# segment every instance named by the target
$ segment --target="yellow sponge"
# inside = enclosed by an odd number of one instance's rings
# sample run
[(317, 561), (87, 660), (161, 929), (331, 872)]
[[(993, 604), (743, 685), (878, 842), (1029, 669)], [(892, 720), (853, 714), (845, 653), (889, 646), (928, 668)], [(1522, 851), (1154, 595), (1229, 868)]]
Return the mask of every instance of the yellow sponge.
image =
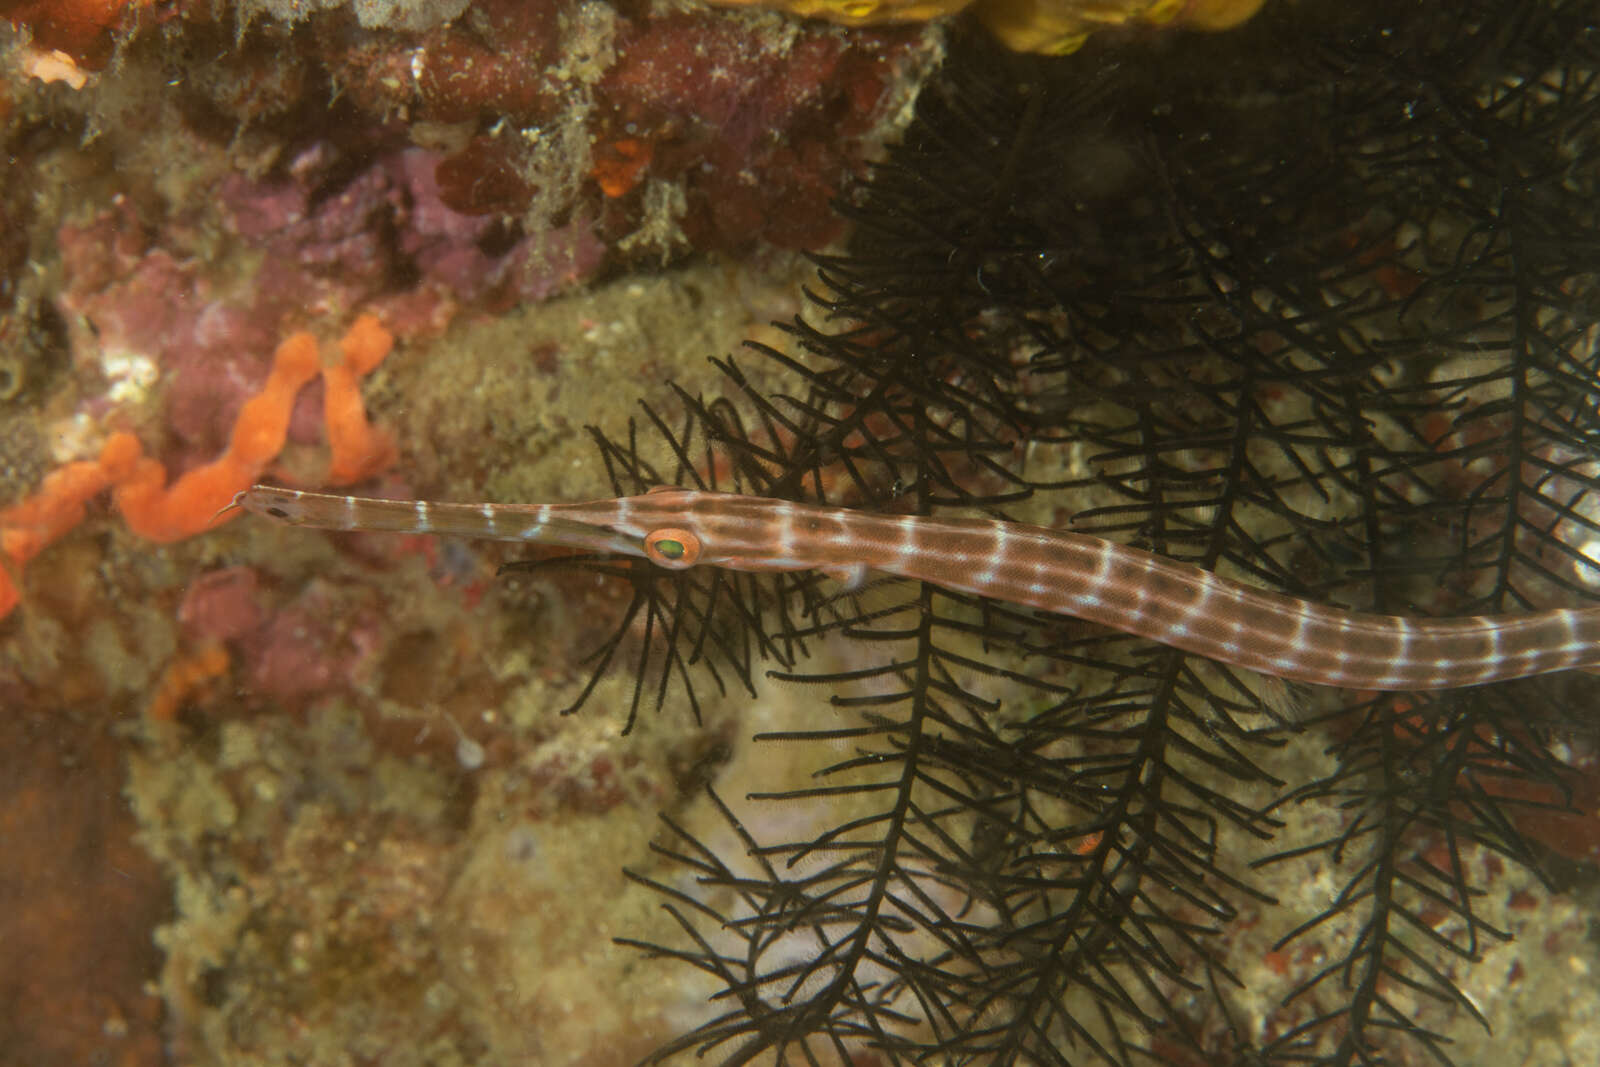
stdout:
[(974, 9), (976, 16), (1006, 45), (1016, 51), (1061, 55), (1076, 51), (1095, 30), (1121, 26), (1179, 26), (1209, 30), (1227, 29), (1249, 18), (1259, 9), (1264, 0), (981, 0)]
[[(1119, 26), (1180, 26), (1210, 30), (1227, 29), (1254, 15), (1265, 0), (976, 0), (975, 15), (1004, 43), (1013, 50), (1061, 55), (1076, 51), (1095, 30)], [(769, 6), (801, 16), (852, 26), (928, 20), (954, 14), (973, 4), (975, 0), (710, 0), (721, 6)]]

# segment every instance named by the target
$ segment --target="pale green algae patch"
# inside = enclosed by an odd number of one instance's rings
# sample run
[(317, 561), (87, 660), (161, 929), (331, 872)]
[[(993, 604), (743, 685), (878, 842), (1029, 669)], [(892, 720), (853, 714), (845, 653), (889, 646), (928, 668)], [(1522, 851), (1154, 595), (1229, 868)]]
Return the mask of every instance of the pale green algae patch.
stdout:
[[(378, 403), (402, 435), (403, 468), (417, 485), (462, 498), (514, 503), (574, 500), (611, 493), (588, 427), (595, 426), (617, 441), (626, 441), (629, 419), (642, 419), (641, 400), (664, 414), (669, 425), (682, 425), (669, 379), (691, 395), (722, 393), (728, 384), (709, 358), (734, 356), (759, 384), (777, 379), (770, 361), (743, 350), (747, 338), (777, 339), (767, 322), (787, 320), (800, 310), (799, 289), (811, 270), (799, 257), (777, 256), (765, 276), (707, 261), (654, 276), (629, 277), (573, 297), (519, 308), (498, 319), (457, 324), (437, 343), (417, 342), (417, 355), (392, 361)], [(650, 432), (641, 436), (668, 477), (674, 469), (669, 455)]]
[[(659, 790), (625, 790), (627, 798), (601, 811), (551, 799), (565, 785), (582, 793), (591, 770), (564, 757), (597, 752), (634, 765), (627, 783), (659, 782), (679, 728), (667, 721), (621, 740), (613, 722), (581, 718), (503, 764), (470, 771), (378, 752), (354, 709), (329, 702), (302, 724), (282, 715), (226, 723), (212, 743), (171, 746), (154, 737), (131, 758), (128, 792), (142, 828), (141, 842), (161, 863), (175, 885), (177, 915), (156, 934), (167, 955), (160, 986), (185, 1063), (353, 1064), (380, 1058), (387, 1064), (631, 1063), (672, 1034), (667, 1019), (702, 1001), (707, 990), (688, 991), (611, 940), (617, 935), (668, 938), (656, 899), (623, 879), (622, 866), (650, 866), (649, 842), (658, 829), (655, 807), (680, 803)], [(572, 768), (567, 780), (552, 775), (551, 767)]]

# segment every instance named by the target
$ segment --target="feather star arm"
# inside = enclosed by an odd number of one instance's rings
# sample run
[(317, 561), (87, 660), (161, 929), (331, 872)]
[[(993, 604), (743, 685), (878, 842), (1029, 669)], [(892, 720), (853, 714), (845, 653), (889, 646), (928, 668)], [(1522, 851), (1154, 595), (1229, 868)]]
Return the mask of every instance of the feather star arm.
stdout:
[(1092, 622), (1216, 660), (1289, 680), (1350, 688), (1396, 691), (1452, 688), (1600, 665), (1600, 608), (1550, 610), (1523, 614), (1429, 619), (1351, 612), (1261, 590), (1146, 552), (1087, 535), (997, 520), (883, 515), (772, 499), (666, 487), (638, 496), (566, 505), (448, 504), (349, 497), (256, 486), (237, 496), (233, 506), (286, 523), (334, 529), (420, 532), (558, 545), (642, 557), (671, 570), (700, 564), (751, 571), (819, 569), (859, 574), (869, 569)]

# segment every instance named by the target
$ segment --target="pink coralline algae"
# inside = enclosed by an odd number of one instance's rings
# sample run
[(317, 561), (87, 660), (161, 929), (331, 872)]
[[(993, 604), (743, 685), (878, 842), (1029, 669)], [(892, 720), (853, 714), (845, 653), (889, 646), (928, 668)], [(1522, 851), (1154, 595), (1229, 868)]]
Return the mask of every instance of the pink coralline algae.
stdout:
[(234, 174), (223, 181), (220, 198), (229, 228), (263, 254), (256, 287), (283, 309), (338, 304), (376, 307), (404, 333), (409, 325), (438, 327), (439, 304), (471, 303), (493, 297), (540, 301), (586, 277), (599, 267), (604, 249), (581, 218), (563, 227), (520, 239), (500, 250), (488, 240), (497, 221), (455, 211), (442, 200), (435, 174), (442, 155), (414, 147), (385, 155), (327, 196), (318, 186), (319, 170), (315, 163), (292, 167), (290, 177), (259, 182)]
[(186, 638), (196, 646), (218, 641), (227, 642), (237, 641), (255, 633), (264, 622), (265, 614), (261, 601), (260, 581), (255, 570), (246, 566), (233, 566), (210, 572), (189, 583), (177, 615)]
[[(159, 351), (170, 338), (191, 334), (205, 299), (205, 285), (190, 268), (162, 249), (146, 252), (127, 265), (126, 271), (91, 293), (76, 287), (66, 292), (63, 302), (69, 311), (76, 312), (93, 322), (102, 350), (124, 350), (145, 353)], [(63, 249), (99, 241), (98, 227), (81, 230), (63, 226), (59, 239)]]
[[(239, 410), (263, 375), (268, 355), (285, 329), (366, 306), (403, 334), (439, 330), (462, 305), (544, 300), (592, 275), (606, 254), (589, 221), (576, 216), (562, 227), (496, 244), (489, 240), (497, 220), (455, 212), (441, 198), (435, 174), (441, 155), (410, 148), (383, 155), (330, 194), (321, 189), (330, 151), (315, 147), (284, 176), (257, 181), (235, 173), (222, 179), (216, 194), (225, 229), (250, 250), (253, 273), (242, 287), (208, 275), (202, 258), (184, 253), (185, 230), (169, 229), (174, 248), (158, 246), (133, 207), (123, 200), (84, 221), (65, 223), (57, 231), (65, 282), (57, 301), (73, 321), (89, 324), (94, 338), (79, 351), (141, 359), (160, 374), (165, 393), (170, 458), (179, 468), (213, 455), (225, 444)], [(303, 394), (289, 429), (291, 441), (314, 443), (320, 432), (318, 385)]]
[(520, 238), (500, 253), (485, 250), (498, 225), (496, 219), (458, 212), (443, 200), (438, 176), (442, 161), (440, 154), (410, 148), (389, 159), (387, 168), (408, 194), (409, 213), (398, 243), (427, 281), (445, 287), (467, 302), (497, 293), (529, 303), (542, 301), (592, 275), (600, 266), (606, 252), (589, 221), (578, 216), (562, 226)]
[[(126, 354), (158, 363), (168, 385), (168, 425), (178, 447), (168, 454), (180, 466), (213, 455), (223, 447), (241, 407), (260, 381), (279, 333), (276, 323), (215, 299), (211, 284), (192, 260), (183, 260), (163, 248), (147, 248), (142, 228), (124, 203), (85, 222), (62, 224), (57, 233), (66, 283), (57, 300), (72, 318), (91, 324), (94, 335), (92, 349), (101, 354)], [(303, 440), (315, 440), (315, 424), (304, 428)]]
[(258, 627), (235, 638), (243, 673), (253, 693), (292, 707), (337, 691), (376, 668), (384, 628), (380, 619), (368, 611), (350, 611), (338, 601), (338, 592), (331, 586), (313, 582), (290, 600), (275, 607)]
[[(212, 301), (201, 308), (186, 331), (172, 335), (162, 353), (162, 362), (171, 382), (166, 398), (168, 427), (196, 456), (211, 456), (226, 443), (240, 409), (259, 384), (275, 341), (265, 317), (252, 314), (252, 309)], [(289, 428), (289, 440), (302, 444), (316, 441), (321, 431), (320, 403), (313, 402), (309, 388), (297, 403)]]
[[(193, 260), (181, 260), (163, 248), (145, 248), (129, 215), (122, 209), (106, 212), (83, 224), (65, 224), (57, 231), (67, 282), (58, 299), (64, 310), (93, 326), (93, 350), (103, 354), (125, 353), (157, 363), (167, 386), (167, 426), (175, 447), (163, 451), (180, 468), (216, 454), (226, 443), (241, 407), (261, 382), (279, 333), (279, 315), (216, 298), (212, 285)], [(315, 411), (291, 423), (290, 438), (302, 442), (315, 441), (320, 431)]]

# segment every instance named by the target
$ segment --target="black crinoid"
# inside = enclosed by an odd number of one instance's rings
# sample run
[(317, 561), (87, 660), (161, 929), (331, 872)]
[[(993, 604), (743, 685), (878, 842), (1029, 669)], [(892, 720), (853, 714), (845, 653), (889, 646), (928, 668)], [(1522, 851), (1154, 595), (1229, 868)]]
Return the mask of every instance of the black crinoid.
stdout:
[[(901, 145), (840, 205), (857, 228), (847, 254), (821, 259), (815, 314), (793, 324), (787, 352), (763, 350), (795, 383), (781, 395), (757, 390), (730, 359), (728, 397), (645, 420), (673, 459), (648, 464), (644, 441), (601, 442), (620, 492), (666, 481), (925, 515), (960, 509), (1084, 528), (1303, 597), (1398, 613), (1455, 615), (1588, 602), (1600, 591), (1600, 353), (1600, 30), (1593, 2), (1412, 2), (1319, 12), (1279, 3), (1240, 34), (1149, 45), (1110, 45), (1063, 62), (1000, 56), (978, 42), (959, 46)], [(743, 1061), (1041, 1064), (1467, 1062), (1440, 1028), (1480, 1014), (1462, 979), (1503, 934), (1490, 868), (1547, 860), (1527, 813), (1566, 807), (1584, 782), (1563, 760), (1589, 742), (1600, 682), (1586, 674), (1422, 696), (1291, 692), (1169, 649), (923, 585), (845, 592), (818, 578), (632, 571), (649, 638), (638, 662), (644, 699), (666, 701), (705, 664), (724, 681), (765, 665), (832, 698), (812, 731), (775, 738), (818, 752), (812, 785), (780, 795), (718, 799), (731, 849), (669, 825), (653, 883), (682, 928), (679, 941), (642, 947), (710, 974), (723, 986), (714, 1018), (661, 1052)], [(775, 805), (820, 807), (818, 830), (795, 840), (761, 840), (750, 813)], [(1263, 993), (1261, 952), (1240, 947), (1275, 923), (1285, 985)], [(806, 652), (826, 640), (854, 659), (850, 670), (808, 670)]]

